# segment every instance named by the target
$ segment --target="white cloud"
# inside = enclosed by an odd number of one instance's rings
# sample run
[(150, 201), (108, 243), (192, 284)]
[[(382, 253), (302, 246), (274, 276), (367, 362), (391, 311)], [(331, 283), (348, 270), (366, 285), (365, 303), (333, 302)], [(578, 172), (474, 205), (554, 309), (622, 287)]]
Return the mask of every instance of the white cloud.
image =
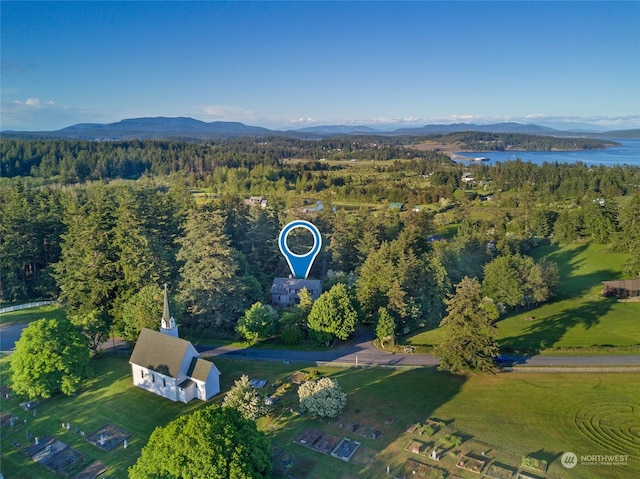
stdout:
[(2, 113), (0, 120), (0, 130), (52, 131), (78, 123), (89, 122), (105, 122), (118, 121), (127, 117), (120, 112), (110, 112), (103, 110), (95, 110), (59, 104), (51, 100), (43, 101), (35, 97), (24, 100), (16, 100), (2, 99), (0, 106)]
[(452, 121), (457, 122), (466, 122), (482, 120), (483, 117), (479, 115), (464, 114), (460, 115), (455, 115), (455, 114), (450, 117), (451, 122)]
[(298, 125), (303, 124), (307, 125), (312, 124), (317, 124), (318, 120), (314, 118), (310, 117), (300, 117), (302, 118), (295, 119), (290, 121), (291, 124)]
[(14, 101), (14, 104), (19, 105), (24, 105), (30, 107), (38, 108), (55, 106), (54, 102), (50, 100), (43, 102), (38, 98), (27, 98), (24, 102), (17, 100)]

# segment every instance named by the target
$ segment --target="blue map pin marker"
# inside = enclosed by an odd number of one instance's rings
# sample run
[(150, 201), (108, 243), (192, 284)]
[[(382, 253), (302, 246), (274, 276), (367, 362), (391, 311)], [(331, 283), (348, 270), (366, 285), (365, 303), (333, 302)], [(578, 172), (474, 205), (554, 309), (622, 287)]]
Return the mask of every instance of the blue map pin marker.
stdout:
[[(287, 224), (280, 233), (279, 238), (279, 247), (289, 266), (294, 277), (306, 279), (314, 261), (322, 246), (322, 239), (319, 230), (310, 222), (303, 220), (296, 220)], [(290, 232), (297, 228), (304, 228), (310, 231), (314, 238), (314, 245), (308, 253), (300, 255), (294, 253), (287, 247), (287, 238)]]

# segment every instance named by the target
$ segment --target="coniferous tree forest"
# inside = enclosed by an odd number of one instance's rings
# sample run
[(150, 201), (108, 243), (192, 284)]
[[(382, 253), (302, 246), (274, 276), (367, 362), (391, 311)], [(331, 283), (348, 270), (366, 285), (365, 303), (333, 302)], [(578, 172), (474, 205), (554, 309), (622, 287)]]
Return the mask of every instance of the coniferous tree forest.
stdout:
[[(627, 166), (601, 167), (554, 163), (537, 165), (519, 160), (493, 165), (458, 165), (441, 153), (404, 147), (415, 139), (388, 137), (349, 137), (314, 141), (274, 137), (222, 140), (212, 143), (161, 141), (94, 142), (54, 140), (0, 140), (2, 159), (0, 241), (0, 301), (9, 302), (58, 297), (68, 313), (95, 341), (105, 330), (94, 323), (99, 320), (126, 338), (135, 338), (141, 323), (141, 292), (169, 283), (183, 327), (200, 334), (234, 334), (238, 321), (254, 303), (269, 303), (272, 278), (290, 274), (277, 246), (277, 237), (285, 223), (305, 216), (321, 230), (325, 244), (309, 275), (323, 280), (326, 293), (337, 283), (343, 297), (349, 297), (357, 317), (389, 338), (439, 323), (447, 314), (447, 300), (464, 277), (476, 278), (484, 294), (506, 309), (530, 306), (551, 298), (558, 279), (553, 264), (533, 261), (530, 251), (542, 242), (589, 242), (607, 244), (631, 255), (626, 267), (628, 275), (640, 274), (639, 192), (640, 168)], [(322, 323), (322, 339), (345, 336), (344, 328), (332, 330), (331, 311), (315, 312), (309, 325), (310, 305), (302, 304), (281, 313), (274, 329), (292, 343), (315, 337), (313, 325)], [(245, 200), (254, 195), (267, 198), (267, 207), (249, 206)], [(305, 238), (291, 237), (305, 248)]]

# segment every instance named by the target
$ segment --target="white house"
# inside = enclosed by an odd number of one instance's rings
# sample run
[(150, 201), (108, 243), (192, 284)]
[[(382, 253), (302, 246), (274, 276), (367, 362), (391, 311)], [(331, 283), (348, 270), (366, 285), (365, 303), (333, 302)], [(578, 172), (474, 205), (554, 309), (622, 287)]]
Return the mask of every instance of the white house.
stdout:
[(253, 206), (259, 206), (265, 209), (268, 205), (268, 200), (262, 197), (251, 196), (249, 199), (245, 199), (244, 202), (246, 205)]
[(165, 285), (165, 306), (160, 331), (143, 328), (139, 336), (129, 361), (132, 369), (133, 385), (175, 401), (181, 401), (186, 403), (195, 398), (206, 401), (220, 392), (219, 378), (220, 372), (213, 363), (202, 358), (190, 342), (178, 337), (174, 318), (169, 313), (167, 294)]

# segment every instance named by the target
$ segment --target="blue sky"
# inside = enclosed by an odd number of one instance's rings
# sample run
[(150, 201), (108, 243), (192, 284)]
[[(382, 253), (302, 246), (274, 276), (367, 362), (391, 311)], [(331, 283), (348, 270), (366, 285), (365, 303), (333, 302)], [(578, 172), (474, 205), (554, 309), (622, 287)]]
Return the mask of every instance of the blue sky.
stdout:
[(640, 2), (171, 2), (1, 2), (2, 109), (0, 129), (51, 130), (82, 122), (113, 122), (125, 118), (148, 116), (188, 116), (206, 121), (235, 121), (272, 128), (295, 128), (322, 124), (419, 125), (430, 123), (518, 121), (557, 126), (588, 123), (607, 128), (640, 128)]

